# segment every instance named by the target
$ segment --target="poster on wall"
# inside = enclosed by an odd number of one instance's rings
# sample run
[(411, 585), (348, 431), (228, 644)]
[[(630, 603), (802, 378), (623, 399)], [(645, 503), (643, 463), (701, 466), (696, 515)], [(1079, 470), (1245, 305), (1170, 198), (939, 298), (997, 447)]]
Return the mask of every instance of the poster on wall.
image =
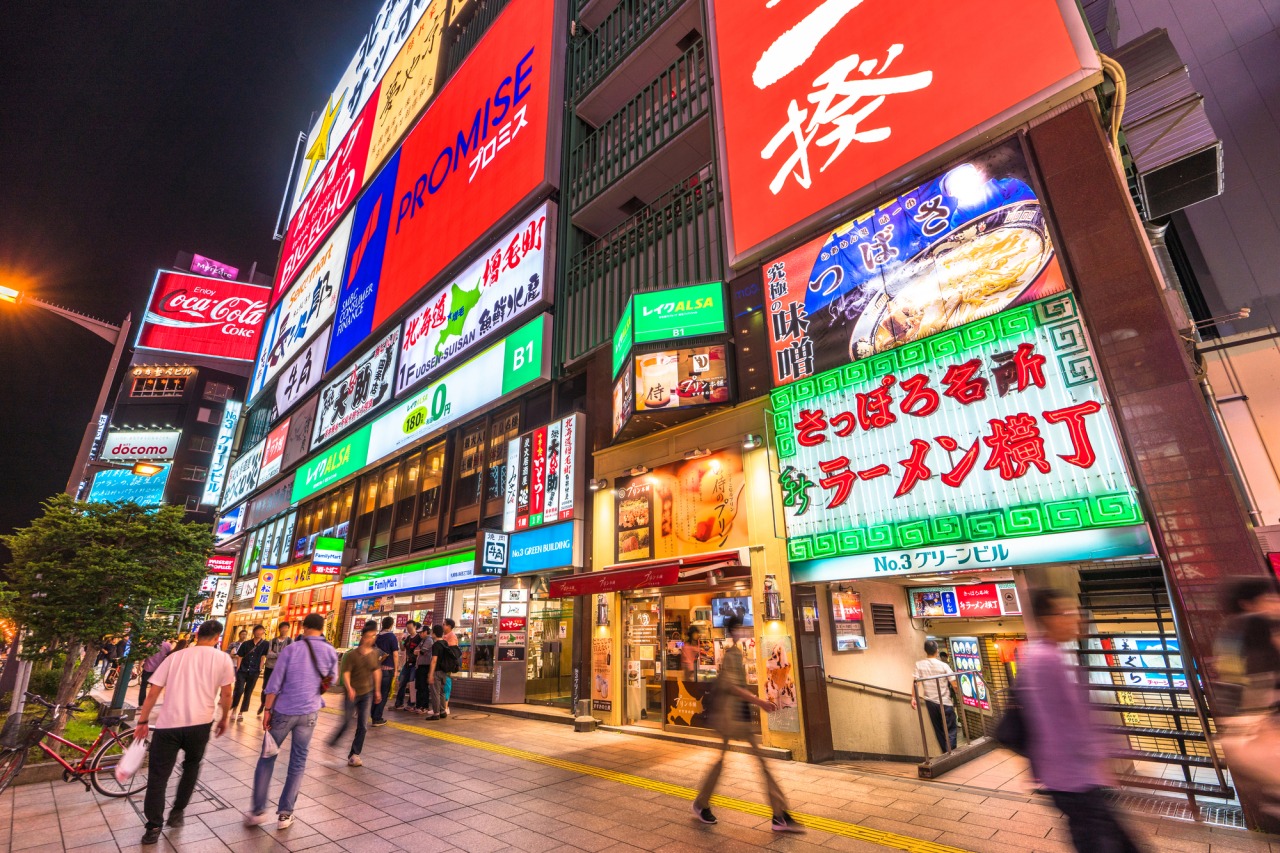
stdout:
[(832, 645), (835, 652), (860, 651), (867, 649), (866, 631), (860, 593), (844, 591), (831, 588), (829, 593), (833, 628)]
[(612, 668), (611, 663), (612, 639), (607, 636), (598, 636), (592, 638), (592, 682), (591, 689), (592, 711), (612, 711)]
[[(1159, 671), (1163, 669), (1179, 669), (1183, 667), (1178, 638), (1136, 637), (1111, 637), (1102, 641), (1104, 648), (1109, 649), (1107, 655), (1108, 665), (1125, 668), (1122, 677), (1127, 686), (1138, 689), (1145, 687), (1156, 688), (1169, 688), (1170, 674)], [(1186, 690), (1187, 684), (1185, 672), (1172, 673), (1174, 688)]]
[[(952, 637), (949, 642), (952, 656), (952, 666), (956, 673), (962, 701), (965, 706), (977, 708), (984, 711), (989, 711), (991, 707), (989, 691), (982, 673), (982, 664), (979, 639), (975, 637)], [(931, 684), (927, 683), (920, 685), (921, 694), (927, 696), (927, 691), (936, 689), (942, 680)], [(941, 684), (943, 690), (947, 689), (945, 684)]]
[(911, 346), (895, 349), (772, 391), (773, 425), (793, 582), (804, 583), (1151, 554), (1151, 544), (1127, 470), (1074, 297), (1066, 292), (940, 333)]
[(394, 361), (400, 333), (399, 329), (393, 329), (388, 335), (363, 354), (336, 379), (330, 382), (321, 390), (312, 439), (313, 449), (349, 427), (392, 397)]
[(727, 403), (730, 399), (725, 347), (721, 345), (650, 353), (635, 357), (636, 386), (635, 411), (669, 410), (679, 408)]
[(766, 678), (765, 685), (765, 698), (775, 704), (776, 710), (768, 715), (768, 727), (770, 731), (799, 732), (800, 724), (797, 697), (797, 689), (794, 676), (792, 639), (788, 636), (765, 635), (761, 642), (765, 663)]
[(735, 449), (725, 449), (700, 459), (679, 462), (660, 467), (647, 474), (619, 479), (615, 499), (615, 557), (617, 562), (656, 559), (733, 549), (749, 545), (746, 517), (742, 503), (745, 484), (741, 453)]
[(623, 371), (613, 387), (612, 406), (612, 432), (615, 437), (632, 417), (635, 411), (635, 375), (633, 370), (628, 369)]
[(1018, 138), (995, 147), (764, 265), (764, 276), (774, 385), (784, 385), (856, 361), (1067, 289), (1041, 201), (1037, 198)]

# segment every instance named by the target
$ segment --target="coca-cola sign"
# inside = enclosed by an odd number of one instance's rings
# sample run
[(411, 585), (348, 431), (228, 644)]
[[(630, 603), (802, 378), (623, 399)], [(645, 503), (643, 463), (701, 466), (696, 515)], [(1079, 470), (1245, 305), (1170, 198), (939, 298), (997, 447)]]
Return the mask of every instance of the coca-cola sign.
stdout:
[(136, 346), (141, 348), (248, 361), (254, 361), (268, 305), (269, 288), (237, 282), (173, 272), (160, 271), (157, 275), (145, 317), (140, 329)]

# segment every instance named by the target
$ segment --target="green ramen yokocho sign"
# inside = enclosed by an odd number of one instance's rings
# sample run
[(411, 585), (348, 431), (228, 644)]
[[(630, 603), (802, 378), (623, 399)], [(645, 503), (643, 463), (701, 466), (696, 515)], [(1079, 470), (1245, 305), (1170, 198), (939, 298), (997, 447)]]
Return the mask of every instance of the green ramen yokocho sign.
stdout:
[(1151, 545), (1123, 459), (1073, 296), (1065, 294), (1009, 310), (779, 388), (772, 393), (771, 408), (794, 580), (805, 582), (1150, 554)]

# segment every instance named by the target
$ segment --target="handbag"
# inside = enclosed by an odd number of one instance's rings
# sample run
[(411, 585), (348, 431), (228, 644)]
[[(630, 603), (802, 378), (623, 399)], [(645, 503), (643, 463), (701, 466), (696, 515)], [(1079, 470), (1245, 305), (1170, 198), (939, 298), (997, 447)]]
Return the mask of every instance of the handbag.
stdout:
[(306, 646), (314, 668), (320, 681), (320, 685), (319, 694), (325, 694), (331, 690), (335, 681), (335, 677), (332, 672), (327, 675), (323, 673), (320, 669), (317, 658), (311, 643), (306, 640), (302, 640)]
[(1023, 707), (1018, 695), (1016, 682), (1009, 687), (1006, 709), (997, 724), (994, 734), (995, 739), (1003, 746), (1020, 755), (1027, 756), (1029, 747), (1029, 732)]

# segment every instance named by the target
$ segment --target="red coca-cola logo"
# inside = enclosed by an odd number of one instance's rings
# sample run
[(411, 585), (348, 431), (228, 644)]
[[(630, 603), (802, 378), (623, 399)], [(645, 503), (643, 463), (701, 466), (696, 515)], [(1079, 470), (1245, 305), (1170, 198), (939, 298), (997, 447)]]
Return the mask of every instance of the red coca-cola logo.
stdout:
[(268, 307), (267, 301), (238, 296), (218, 298), (217, 294), (209, 291), (179, 289), (164, 298), (161, 310), (172, 313), (185, 315), (214, 323), (231, 323), (255, 327), (262, 324)]

